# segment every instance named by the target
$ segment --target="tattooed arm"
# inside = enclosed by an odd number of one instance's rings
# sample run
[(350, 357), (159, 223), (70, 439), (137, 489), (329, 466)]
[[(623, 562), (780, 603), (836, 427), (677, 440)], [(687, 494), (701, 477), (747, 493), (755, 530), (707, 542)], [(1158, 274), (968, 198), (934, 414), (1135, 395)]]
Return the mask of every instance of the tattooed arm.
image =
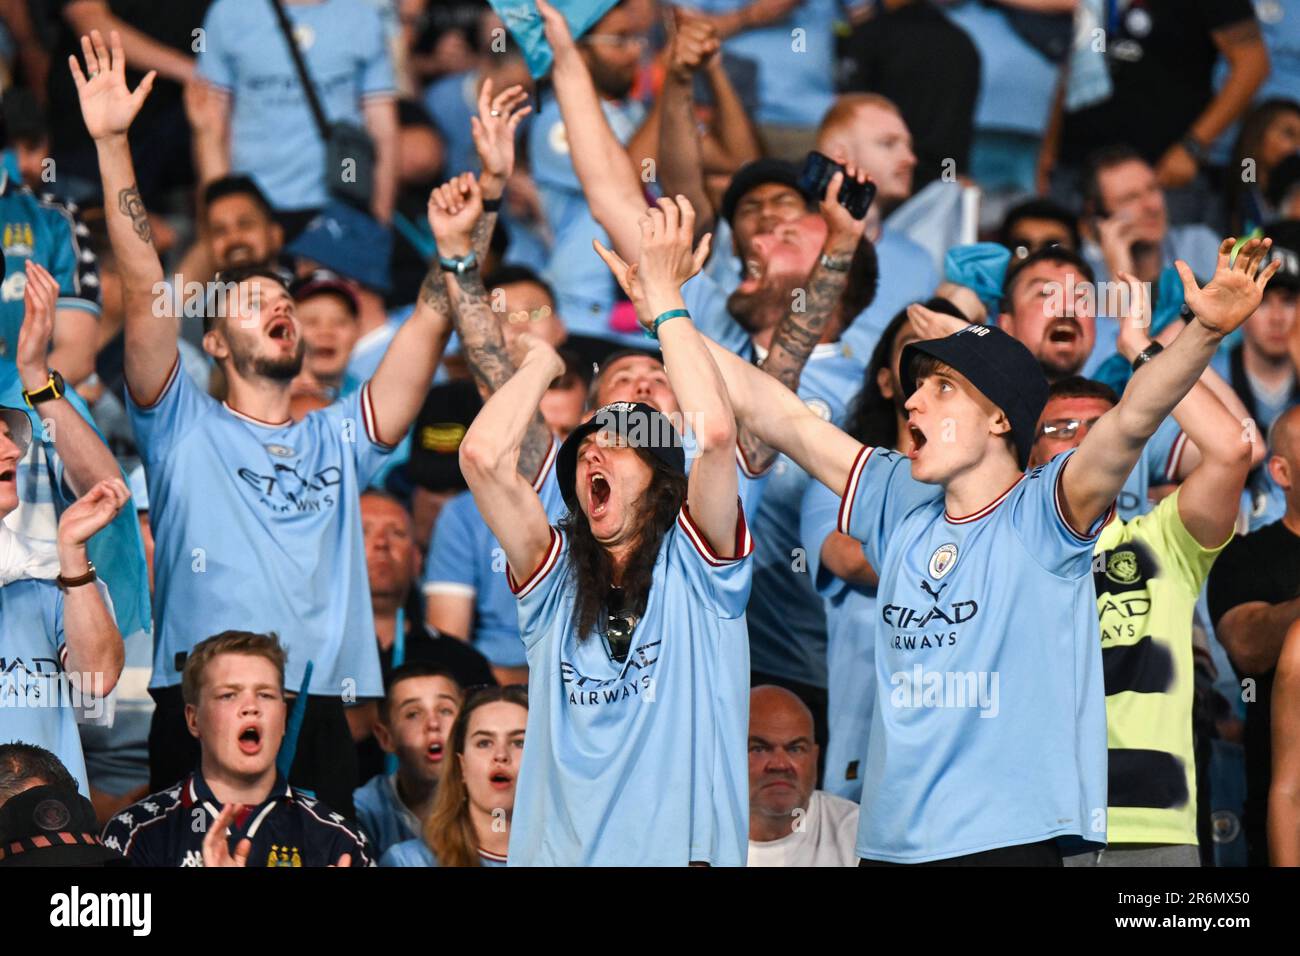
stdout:
[[(458, 276), (444, 271), (446, 292), (450, 294), (451, 312), (467, 363), (479, 387), (491, 397), (514, 375), (516, 368), (509, 354), (499, 316), (490, 306), (479, 267)], [(458, 257), (467, 254), (477, 235), (483, 231), (482, 193), (473, 175), (466, 173), (433, 191), (429, 208), (429, 217), (441, 254), (448, 257)], [(552, 444), (552, 436), (539, 411), (535, 412), (520, 446), (517, 466), (520, 475), (531, 483), (537, 479)], [(474, 250), (481, 263), (482, 255), (475, 244)]]
[(163, 269), (153, 242), (148, 217), (136, 181), (126, 133), (152, 87), (154, 72), (148, 73), (134, 92), (129, 89), (125, 77), (125, 55), (117, 32), (110, 34), (111, 50), (98, 30), (80, 40), (86, 67), (84, 74), (75, 56), (68, 59), (86, 127), (95, 142), (103, 185), (106, 222), (123, 287), (126, 321), (126, 380), (135, 399), (148, 404), (158, 397), (177, 359), (178, 322), (167, 309), (154, 310), (155, 300), (163, 289)]
[[(761, 369), (797, 394), (803, 370), (817, 344), (825, 340), (835, 320), (845, 322), (854, 316), (839, 316), (840, 304), (851, 276), (850, 267), (863, 236), (865, 220), (855, 220), (836, 199), (844, 176), (838, 172), (829, 183), (820, 209), (829, 227), (822, 254), (810, 275), (802, 310), (791, 308), (774, 330), (768, 352), (760, 364)], [(779, 452), (762, 442), (749, 430), (742, 427), (739, 434), (739, 444), (747, 469), (752, 473), (762, 472), (772, 464)], [(866, 175), (848, 166), (848, 174), (863, 182)]]

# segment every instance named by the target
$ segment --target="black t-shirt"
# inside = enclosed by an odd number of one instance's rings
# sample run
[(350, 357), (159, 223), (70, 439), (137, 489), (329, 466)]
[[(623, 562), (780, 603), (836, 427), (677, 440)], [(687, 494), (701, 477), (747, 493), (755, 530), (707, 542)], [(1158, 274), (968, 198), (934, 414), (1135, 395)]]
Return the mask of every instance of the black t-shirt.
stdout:
[[(1208, 580), (1207, 601), (1212, 623), (1217, 628), (1224, 614), (1241, 604), (1260, 601), (1270, 604), (1278, 604), (1300, 597), (1300, 537), (1279, 521), (1230, 542), (1213, 566)], [(1274, 667), (1258, 673), (1237, 672), (1238, 679), (1252, 678), (1255, 682), (1255, 700), (1246, 705), (1245, 754), (1247, 785), (1244, 822), (1252, 865), (1267, 865), (1267, 800), (1271, 777), (1271, 695)]]
[(841, 88), (845, 91), (878, 93), (895, 102), (908, 126), (918, 161), (913, 180), (914, 192), (941, 175), (945, 158), (957, 161), (954, 173), (966, 173), (973, 133), (973, 119), (979, 87), (981, 64), (978, 50), (965, 31), (946, 18), (929, 0), (921, 0), (891, 12), (879, 12), (842, 41), (840, 52)]
[(1250, 0), (1132, 0), (1126, 5), (1116, 0), (1106, 0), (1105, 9), (1116, 11), (1107, 32), (1106, 57), (1113, 87), (1112, 96), (1104, 102), (1065, 116), (1059, 162), (1065, 166), (1080, 165), (1093, 150), (1119, 143), (1128, 144), (1154, 164), (1170, 146), (1180, 141), (1213, 97), (1213, 72), (1219, 54), (1211, 33), (1255, 17)]

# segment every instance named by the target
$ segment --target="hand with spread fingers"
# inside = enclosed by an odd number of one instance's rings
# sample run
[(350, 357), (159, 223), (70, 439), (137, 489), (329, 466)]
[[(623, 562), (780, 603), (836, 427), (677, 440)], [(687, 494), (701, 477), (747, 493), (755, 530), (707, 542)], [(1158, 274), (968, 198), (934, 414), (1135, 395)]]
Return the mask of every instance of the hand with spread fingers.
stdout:
[(492, 81), (487, 77), (480, 88), (478, 100), (478, 116), (471, 116), (471, 132), (481, 166), (480, 186), (489, 198), (498, 198), (514, 170), (515, 160), (515, 137), (519, 125), (533, 108), (527, 104), (528, 94), (521, 85), (514, 85), (494, 95)]
[(125, 75), (126, 58), (118, 31), (111, 31), (108, 46), (99, 30), (92, 30), (89, 36), (81, 36), (82, 52), (86, 62), (85, 74), (74, 55), (69, 57), (69, 66), (78, 95), (86, 128), (94, 141), (125, 135), (152, 88), (157, 71), (147, 73), (133, 92), (128, 88)]
[(1174, 264), (1183, 283), (1185, 302), (1202, 326), (1221, 336), (1226, 336), (1240, 326), (1259, 307), (1265, 286), (1282, 264), (1278, 259), (1261, 269), (1272, 239), (1253, 239), (1246, 242), (1232, 258), (1235, 239), (1227, 238), (1220, 245), (1215, 274), (1203, 288), (1198, 285), (1190, 267), (1180, 259)]

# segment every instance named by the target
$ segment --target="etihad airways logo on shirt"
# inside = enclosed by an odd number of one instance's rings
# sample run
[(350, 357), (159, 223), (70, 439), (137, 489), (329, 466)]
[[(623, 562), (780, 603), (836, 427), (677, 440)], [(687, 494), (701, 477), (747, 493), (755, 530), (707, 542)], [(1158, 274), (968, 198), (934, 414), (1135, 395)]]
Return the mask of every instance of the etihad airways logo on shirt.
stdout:
[[(887, 625), (901, 631), (919, 631), (923, 633), (895, 634), (889, 644), (896, 650), (909, 650), (928, 649), (955, 645), (958, 631), (946, 629), (968, 622), (976, 616), (980, 606), (973, 600), (941, 601), (941, 597), (949, 584), (933, 585), (922, 577), (919, 582), (921, 589), (932, 598), (933, 604), (928, 608), (920, 608), (894, 603), (887, 603), (881, 607), (881, 616)], [(927, 628), (937, 628), (927, 633)]]
[(603, 679), (584, 675), (569, 661), (561, 661), (561, 679), (567, 687), (569, 704), (576, 706), (612, 704), (630, 700), (642, 700), (650, 704), (655, 700), (656, 678), (651, 673), (659, 658), (658, 649), (662, 642), (657, 640), (637, 646), (630, 654), (627, 662), (617, 677)]
[(268, 475), (248, 467), (239, 467), (235, 474), (259, 493), (261, 503), (279, 513), (321, 511), (335, 506), (338, 500), (336, 489), (342, 483), (343, 473), (341, 468), (331, 465), (311, 474), (304, 475), (297, 464), (274, 462), (272, 466), (273, 473)]

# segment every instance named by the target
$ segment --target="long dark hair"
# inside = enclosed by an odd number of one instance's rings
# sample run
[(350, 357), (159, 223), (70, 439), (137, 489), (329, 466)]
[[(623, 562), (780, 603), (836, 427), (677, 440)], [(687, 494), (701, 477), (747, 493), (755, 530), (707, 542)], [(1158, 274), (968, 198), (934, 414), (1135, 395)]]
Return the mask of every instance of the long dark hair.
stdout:
[[(653, 571), (664, 534), (671, 528), (686, 498), (687, 477), (672, 470), (644, 449), (633, 449), (652, 470), (650, 485), (635, 505), (644, 517), (619, 586), (623, 595), (623, 607), (613, 610), (629, 610), (639, 616), (643, 614), (648, 601)], [(572, 624), (581, 641), (598, 628), (601, 634), (605, 633), (609, 609), (607, 605), (610, 590), (614, 583), (613, 564), (608, 550), (593, 537), (587, 515), (575, 507), (560, 523), (569, 540), (569, 577), (575, 590)]]
[[(1251, 186), (1242, 179), (1243, 160), (1258, 156), (1260, 144), (1266, 131), (1279, 117), (1287, 113), (1300, 114), (1300, 103), (1285, 98), (1271, 98), (1254, 106), (1246, 113), (1240, 131), (1233, 148), (1232, 159), (1225, 172), (1224, 181), (1225, 207), (1229, 217), (1229, 228), (1235, 234), (1240, 234), (1247, 224), (1245, 220), (1250, 211), (1246, 209), (1246, 196)], [(1262, 188), (1261, 174), (1267, 176), (1272, 171), (1256, 169), (1255, 181)]]

